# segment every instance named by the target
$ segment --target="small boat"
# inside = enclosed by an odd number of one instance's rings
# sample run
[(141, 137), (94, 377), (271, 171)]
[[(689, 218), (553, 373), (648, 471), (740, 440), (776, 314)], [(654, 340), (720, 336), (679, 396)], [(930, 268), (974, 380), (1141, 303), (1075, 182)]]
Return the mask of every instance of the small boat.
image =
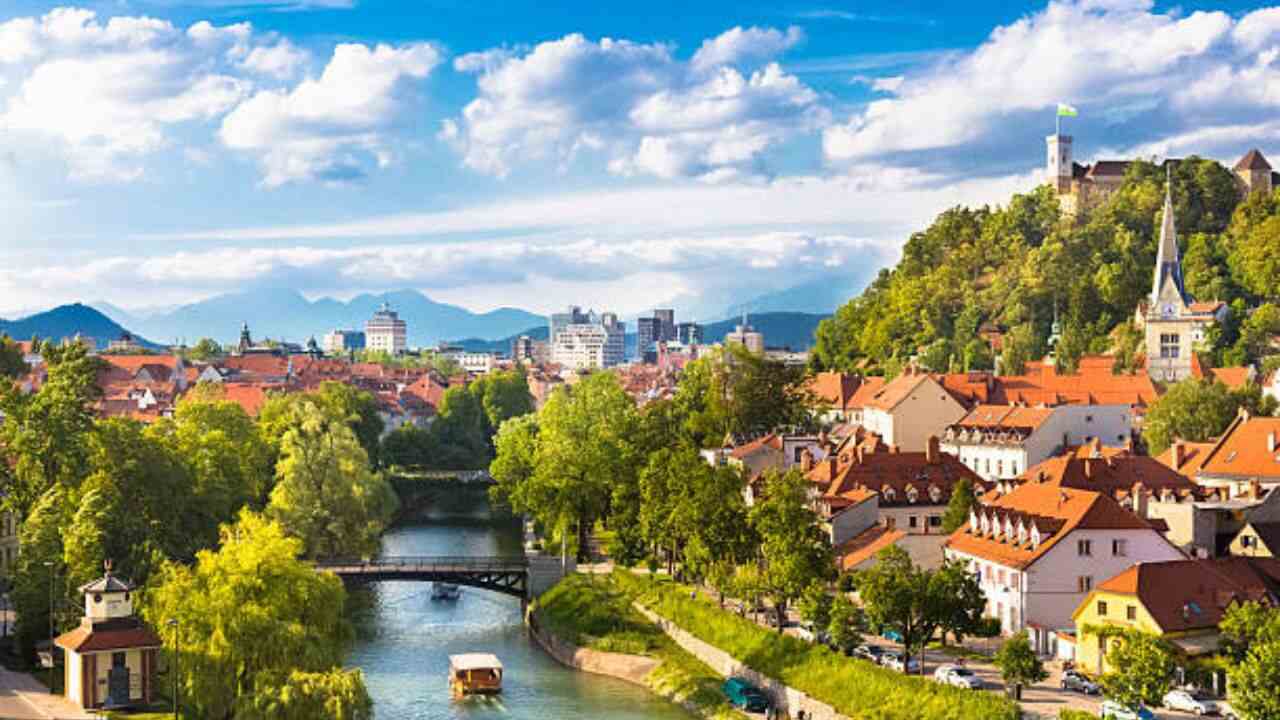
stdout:
[(456, 695), (481, 694), (493, 694), (501, 692), (503, 666), (495, 655), (488, 653), (470, 653), (450, 656), (450, 685), (452, 692)]
[(457, 584), (444, 582), (434, 582), (432, 588), (431, 600), (455, 601), (459, 599), (461, 594), (460, 588)]

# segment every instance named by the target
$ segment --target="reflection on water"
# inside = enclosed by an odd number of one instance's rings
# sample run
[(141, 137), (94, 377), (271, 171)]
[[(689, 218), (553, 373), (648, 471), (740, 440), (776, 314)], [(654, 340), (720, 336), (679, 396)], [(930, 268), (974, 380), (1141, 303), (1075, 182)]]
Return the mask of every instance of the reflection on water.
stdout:
[[(540, 650), (527, 636), (521, 623), (519, 599), (463, 586), (461, 599), (455, 602), (431, 601), (429, 583), (394, 582), (372, 585), (368, 591), (368, 609), (357, 617), (358, 640), (347, 662), (364, 670), (379, 720), (424, 720), (506, 718), (593, 720), (688, 719), (685, 711), (630, 684), (563, 668)], [(382, 542), (384, 555), (482, 555), (520, 553), (520, 528), (515, 519), (491, 512), (482, 492), (469, 490), (449, 494), (427, 514), (388, 533)], [(447, 685), (448, 655), (464, 652), (492, 652), (501, 659), (506, 669), (503, 694), (495, 697), (452, 700)]]

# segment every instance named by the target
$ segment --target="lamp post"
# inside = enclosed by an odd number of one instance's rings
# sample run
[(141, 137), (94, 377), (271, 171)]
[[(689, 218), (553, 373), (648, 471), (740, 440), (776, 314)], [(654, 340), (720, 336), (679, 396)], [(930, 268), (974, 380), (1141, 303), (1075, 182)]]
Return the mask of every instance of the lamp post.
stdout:
[(173, 628), (174, 638), (174, 661), (171, 671), (173, 675), (173, 716), (174, 720), (178, 720), (179, 716), (179, 673), (180, 653), (179, 649), (180, 637), (178, 629), (179, 627), (179, 621), (175, 618), (171, 618), (167, 620), (167, 625)]
[(54, 581), (55, 573), (54, 568), (56, 564), (52, 561), (46, 561), (42, 563), (49, 570), (49, 658), (50, 662), (49, 677), (49, 690), (51, 694), (54, 693), (54, 673), (56, 665), (55, 661), (54, 642)]

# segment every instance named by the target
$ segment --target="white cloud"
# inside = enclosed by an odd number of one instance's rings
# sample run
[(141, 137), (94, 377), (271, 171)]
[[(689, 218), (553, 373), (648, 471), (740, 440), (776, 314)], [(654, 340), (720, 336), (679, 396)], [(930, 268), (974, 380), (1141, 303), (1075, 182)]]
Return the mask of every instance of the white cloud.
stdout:
[(240, 62), (263, 49), (258, 46), (251, 27), (245, 23), (219, 27), (202, 20), (185, 29), (155, 18), (118, 16), (103, 20), (90, 10), (60, 7), (38, 18), (23, 17), (0, 23), (0, 129), (7, 131), (10, 147), (23, 148), (28, 139), (52, 146), (65, 160), (72, 177), (93, 180), (131, 180), (144, 174), (146, 157), (175, 142), (174, 129), (182, 124), (214, 122), (248, 94), (253, 83), (244, 77)]
[(457, 70), (478, 73), (478, 97), (465, 107), (460, 118), (444, 121), (439, 137), (455, 145), (469, 168), (501, 176), (522, 162), (549, 159), (563, 166), (583, 151), (599, 154), (610, 171), (623, 174), (642, 173), (666, 177), (699, 176), (709, 178), (758, 173), (764, 152), (786, 139), (815, 129), (828, 120), (815, 92), (769, 60), (801, 40), (799, 29), (735, 28), (705, 42), (687, 63), (676, 58), (670, 46), (604, 38), (597, 42), (575, 34), (525, 50), (502, 49), (464, 56), (454, 63)]
[(294, 45), (286, 38), (273, 45), (255, 47), (246, 54), (240, 65), (250, 71), (284, 80), (291, 79), (300, 73), (310, 62), (310, 54)]
[(828, 128), (824, 135), (825, 155), (834, 160), (877, 158), (942, 149), (962, 150), (966, 144), (982, 143), (989, 148), (1018, 134), (1035, 115), (1047, 121), (1056, 102), (1071, 102), (1081, 109), (1081, 123), (1089, 123), (1116, 145), (1225, 122), (1240, 123), (1236, 109), (1245, 108), (1256, 117), (1276, 109), (1280, 83), (1268, 51), (1276, 45), (1280, 20), (1275, 9), (1260, 10), (1235, 21), (1224, 12), (1157, 13), (1149, 0), (1117, 0), (1110, 2), (1057, 0), (1039, 12), (994, 30), (983, 44), (972, 51), (942, 59), (922, 70), (907, 73), (896, 87), (886, 83), (877, 88), (891, 93), (891, 97), (871, 102), (845, 123)]
[(369, 161), (384, 167), (390, 160), (391, 146), (385, 133), (399, 118), (412, 96), (408, 81), (424, 79), (443, 59), (439, 50), (430, 44), (422, 43), (396, 47), (381, 44), (372, 48), (359, 44), (339, 44), (319, 78), (307, 78), (289, 90), (261, 90), (225, 116), (218, 136), (230, 148), (249, 151), (258, 156), (263, 166), (264, 184), (270, 187), (300, 180), (346, 181), (362, 176)]

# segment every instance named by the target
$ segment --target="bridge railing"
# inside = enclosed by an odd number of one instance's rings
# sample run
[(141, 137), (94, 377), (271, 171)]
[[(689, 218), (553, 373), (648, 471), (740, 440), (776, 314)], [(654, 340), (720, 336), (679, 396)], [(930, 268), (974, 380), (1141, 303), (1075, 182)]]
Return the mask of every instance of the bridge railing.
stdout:
[(371, 559), (355, 558), (328, 558), (317, 560), (314, 565), (319, 569), (361, 571), (440, 571), (445, 570), (484, 571), (488, 570), (499, 571), (527, 568), (529, 564), (527, 557), (523, 556), (395, 556)]

